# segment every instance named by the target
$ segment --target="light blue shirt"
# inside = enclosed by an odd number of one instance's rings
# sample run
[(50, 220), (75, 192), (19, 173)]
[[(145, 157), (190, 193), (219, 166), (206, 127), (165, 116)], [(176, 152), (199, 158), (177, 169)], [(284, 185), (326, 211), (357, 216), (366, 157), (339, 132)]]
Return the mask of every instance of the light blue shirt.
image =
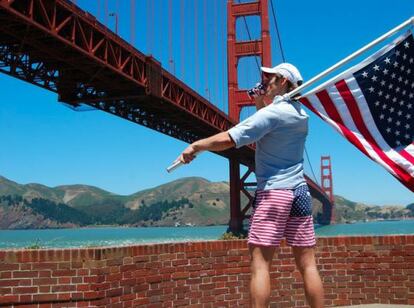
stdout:
[(256, 142), (255, 165), (255, 172), (257, 180), (257, 190), (282, 189), (294, 189), (306, 183), (304, 176), (303, 165), (303, 155), (306, 137), (308, 133), (308, 116), (299, 102), (291, 100), (287, 101), (280, 96), (276, 96), (271, 104), (259, 110), (253, 115), (229, 130), (228, 132), (235, 143), (237, 148)]

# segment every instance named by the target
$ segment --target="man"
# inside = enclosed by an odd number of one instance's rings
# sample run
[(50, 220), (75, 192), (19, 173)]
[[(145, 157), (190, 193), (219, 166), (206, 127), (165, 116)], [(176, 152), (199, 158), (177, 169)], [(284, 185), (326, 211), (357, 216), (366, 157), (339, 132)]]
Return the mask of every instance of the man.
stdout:
[(304, 177), (303, 164), (303, 154), (305, 141), (308, 131), (308, 117), (298, 101), (284, 99), (283, 95), (302, 84), (302, 77), (296, 67), (288, 63), (283, 63), (272, 68), (262, 67), (263, 75), (262, 84), (248, 92), (254, 97), (258, 112), (229, 130), (195, 142), (187, 147), (178, 158), (184, 163), (190, 163), (199, 151), (221, 151), (234, 147), (238, 148), (256, 142), (255, 167), (257, 182), (257, 189), (249, 226), (248, 242), (251, 259), (251, 281), (250, 286), (252, 307), (268, 307), (270, 299), (270, 267), (275, 248), (279, 246), (282, 237), (286, 236), (287, 244), (291, 246), (297, 267), (303, 278), (306, 297), (310, 306), (314, 308), (323, 307), (323, 286), (316, 266), (314, 249), (315, 241), (310, 194)]

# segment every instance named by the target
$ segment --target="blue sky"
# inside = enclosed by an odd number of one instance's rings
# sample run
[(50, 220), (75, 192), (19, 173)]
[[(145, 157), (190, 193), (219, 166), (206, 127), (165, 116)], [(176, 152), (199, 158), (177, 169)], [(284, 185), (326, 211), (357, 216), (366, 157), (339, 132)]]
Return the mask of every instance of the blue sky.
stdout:
[[(178, 155), (186, 147), (185, 143), (111, 115), (98, 111), (76, 112), (58, 103), (55, 94), (0, 73), (0, 137), (3, 146), (0, 152), (0, 174), (20, 183), (35, 182), (50, 186), (79, 183), (93, 185), (118, 194), (129, 194), (183, 177), (198, 176), (214, 181), (228, 181), (228, 161), (214, 154), (204, 153), (191, 164), (169, 174), (164, 170)], [(226, 0), (199, 1), (173, 0), (172, 48), (169, 48), (168, 0), (151, 1), (136, 1), (135, 46), (145, 54), (151, 53), (167, 68), (204, 96), (208, 97), (220, 108), (227, 112), (226, 70), (226, 37), (225, 20)], [(413, 1), (394, 0), (391, 6), (389, 1), (375, 0), (338, 2), (334, 1), (290, 1), (273, 0), (286, 59), (299, 67), (305, 79), (309, 79), (361, 47), (414, 15)], [(405, 205), (414, 201), (414, 195), (396, 180), (384, 169), (367, 158), (330, 127), (315, 116), (311, 116), (307, 149), (312, 167), (319, 182), (320, 172), (320, 155), (328, 155), (332, 157), (334, 193), (355, 201), (380, 205), (396, 204)], [(131, 41), (129, 0), (108, 0), (108, 13), (115, 11), (119, 14), (119, 32), (127, 41)], [(241, 87), (255, 84), (258, 77), (257, 67), (253, 59), (242, 60), (239, 68)], [(104, 17), (104, 1), (78, 0), (80, 6), (98, 16), (103, 23), (114, 29), (114, 17)], [(282, 62), (276, 38), (271, 10), (268, 11), (271, 25), (273, 64)], [(251, 17), (247, 19), (251, 37), (255, 38), (258, 34), (257, 18)], [(238, 20), (239, 39), (248, 39), (243, 20)], [(242, 111), (243, 118), (253, 113), (252, 108)], [(306, 160), (306, 172), (313, 178), (310, 167)], [(152, 14), (148, 14), (148, 3), (152, 3)], [(171, 53), (174, 63), (173, 67), (168, 61)], [(199, 43), (195, 49), (195, 34)], [(185, 9), (180, 9), (183, 2)]]

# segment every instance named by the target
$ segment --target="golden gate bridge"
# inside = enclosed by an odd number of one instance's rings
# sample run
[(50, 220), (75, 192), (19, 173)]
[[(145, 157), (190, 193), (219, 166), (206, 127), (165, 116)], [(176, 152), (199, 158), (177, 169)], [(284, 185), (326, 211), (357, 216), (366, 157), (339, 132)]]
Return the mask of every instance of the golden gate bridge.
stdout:
[[(210, 89), (206, 87), (206, 98), (174, 74), (175, 64), (172, 55), (172, 1), (168, 2), (169, 19), (168, 36), (170, 71), (163, 67), (160, 61), (149, 54), (145, 54), (134, 47), (135, 35), (135, 17), (131, 12), (131, 44), (118, 35), (119, 14), (108, 10), (108, 0), (104, 2), (105, 21), (109, 17), (115, 17), (115, 33), (94, 16), (78, 7), (76, 1), (60, 0), (0, 0), (0, 71), (58, 94), (58, 100), (75, 108), (83, 104), (101, 110), (183, 141), (190, 143), (228, 129), (238, 123), (242, 108), (254, 105), (248, 97), (245, 89), (239, 88), (238, 73), (240, 60), (247, 57), (255, 57), (265, 66), (271, 66), (271, 40), (269, 28), (269, 5), (276, 23), (272, 0), (261, 0), (250, 2), (227, 1), (227, 58), (228, 114), (210, 102)], [(216, 153), (229, 160), (230, 180), (230, 231), (241, 232), (253, 199), (250, 192), (255, 183), (246, 182), (254, 170), (254, 146), (247, 146), (237, 150), (233, 149)], [(321, 202), (323, 207), (322, 223), (327, 224), (334, 221), (331, 162), (329, 156), (321, 158), (321, 186), (306, 175), (312, 196)], [(260, 38), (251, 38), (246, 21), (246, 16), (258, 16), (260, 20)], [(244, 19), (249, 38), (241, 41), (236, 38), (237, 31), (236, 20)], [(245, 194), (249, 201), (245, 206), (241, 204), (241, 194)], [(195, 77), (199, 74), (199, 60), (195, 59)], [(130, 0), (131, 11), (135, 12), (135, 0)], [(155, 14), (150, 0), (148, 14)], [(239, 166), (248, 167), (243, 175)], [(211, 63), (205, 63), (207, 72)], [(208, 28), (204, 17), (204, 29)], [(148, 40), (156, 39), (149, 34)], [(181, 12), (185, 8), (182, 0)], [(195, 9), (199, 9), (195, 0)], [(206, 35), (206, 47), (209, 43)], [(217, 56), (214, 52), (215, 64)]]

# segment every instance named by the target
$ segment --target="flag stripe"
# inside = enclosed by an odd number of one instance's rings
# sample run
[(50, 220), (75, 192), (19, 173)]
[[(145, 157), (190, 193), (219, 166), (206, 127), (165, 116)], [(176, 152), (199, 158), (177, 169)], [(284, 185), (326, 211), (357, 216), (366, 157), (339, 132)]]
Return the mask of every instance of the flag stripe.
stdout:
[(414, 142), (412, 143), (405, 148), (405, 152), (412, 157), (414, 157)]
[(322, 119), (323, 119), (321, 115), (313, 106), (310, 102), (308, 98), (306, 97), (301, 97), (300, 100), (300, 102), (306, 106), (308, 108)]
[(331, 100), (326, 90), (322, 90), (322, 91), (317, 93), (316, 95), (319, 99), (327, 113), (327, 115), (333, 119), (337, 124), (343, 135), (351, 142), (361, 151), (366, 155), (369, 157), (371, 157), (365, 148), (359, 140), (359, 139), (346, 128), (343, 122)]
[(316, 96), (312, 94), (308, 97), (302, 97), (300, 101), (313, 112), (323, 120), (327, 122), (331, 125), (341, 134), (343, 133), (336, 123), (329, 118), (326, 113), (323, 109), (323, 107), (320, 103)]
[[(414, 191), (414, 179), (410, 177), (407, 182), (405, 182), (397, 176), (393, 168), (381, 160), (375, 151), (367, 144), (368, 149), (363, 144), (363, 139), (361, 140), (349, 130), (338, 113), (336, 108), (333, 103), (326, 90), (324, 90), (316, 94), (312, 94), (307, 97), (302, 97), (300, 100), (303, 104), (322, 119), (328, 122), (342, 134), (347, 139), (352, 143), (369, 158), (379, 163), (384, 167), (402, 183), (411, 190)], [(406, 148), (407, 152), (407, 156), (412, 156), (410, 153), (414, 153), (414, 142), (410, 146)], [(321, 102), (321, 106), (317, 104)]]
[(345, 81), (341, 80), (335, 84), (335, 85), (343, 99), (345, 103), (350, 111), (351, 116), (359, 131), (364, 137), (371, 145), (373, 149), (378, 155), (381, 159), (384, 162), (394, 170), (398, 177), (399, 177), (405, 181), (409, 181), (411, 177), (403, 168), (391, 159), (381, 150), (376, 141), (372, 136), (370, 132), (367, 128), (361, 114), (354, 97), (350, 91)]
[(335, 85), (331, 85), (331, 86), (327, 88), (328, 93), (331, 100), (335, 107), (338, 111), (340, 115), (344, 125), (360, 142), (367, 152), (369, 158), (379, 163), (388, 171), (394, 175), (396, 175), (393, 169), (384, 162), (381, 159), (372, 147), (372, 145), (364, 138), (362, 134), (358, 129), (352, 118), (350, 111)]
[[(316, 109), (319, 116), (330, 124), (342, 135), (352, 143), (367, 156), (377, 162), (378, 162), (391, 173), (395, 176), (395, 171), (386, 164), (381, 162), (381, 161), (375, 152), (371, 147), (363, 138), (358, 136), (358, 134), (352, 134), (349, 129), (345, 128), (347, 123), (343, 122), (342, 118), (340, 116), (341, 125), (330, 118), (329, 119), (330, 113), (325, 109), (331, 106), (330, 110), (337, 108), (333, 104), (328, 95), (329, 99), (326, 106), (324, 106), (317, 96), (312, 94), (309, 97), (308, 103), (310, 103), (315, 111)], [(336, 87), (332, 86), (336, 91), (337, 91)]]
[(406, 149), (402, 150), (398, 153), (402, 156), (412, 164), (414, 165), (414, 157), (409, 152), (408, 153)]

